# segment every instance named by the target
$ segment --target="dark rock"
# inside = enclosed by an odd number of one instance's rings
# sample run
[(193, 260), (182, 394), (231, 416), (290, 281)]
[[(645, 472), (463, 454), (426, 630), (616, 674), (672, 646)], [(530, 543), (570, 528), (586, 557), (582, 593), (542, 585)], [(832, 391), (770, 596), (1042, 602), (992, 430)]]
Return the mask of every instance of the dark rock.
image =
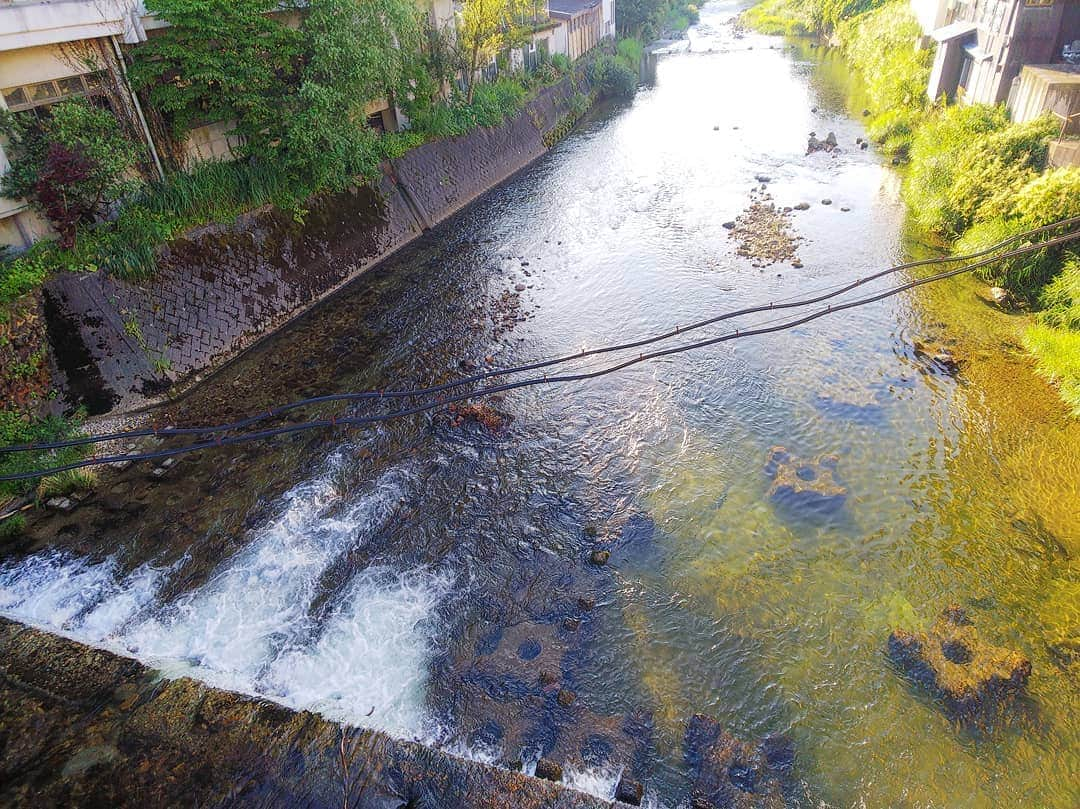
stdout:
[(796, 260), (791, 263), (792, 268), (801, 268), (804, 266), (802, 262), (800, 260)]
[(577, 631), (581, 625), (581, 619), (572, 617), (564, 618), (563, 624), (564, 628), (569, 631)]
[(865, 150), (869, 149), (869, 143), (866, 141), (862, 141), (860, 145), (860, 149)]
[(811, 209), (809, 203), (804, 202), (800, 202), (794, 206), (795, 210), (803, 211)]
[(547, 758), (541, 758), (537, 763), (535, 771), (535, 777), (555, 782), (561, 782), (563, 778), (563, 771), (561, 766)]
[(616, 787), (614, 798), (616, 802), (620, 802), (632, 806), (640, 806), (642, 800), (644, 795), (644, 789), (641, 783), (623, 776), (619, 781)]
[(964, 610), (956, 606), (949, 606), (928, 632), (911, 632), (898, 628), (889, 635), (888, 648), (890, 657), (912, 679), (938, 696), (952, 715), (969, 716), (1023, 691), (1031, 672), (1031, 662), (1018, 652), (994, 646), (981, 640)]
[(539, 676), (539, 681), (542, 686), (548, 686), (557, 683), (559, 678), (558, 674), (550, 670), (543, 670)]
[(761, 174), (757, 174), (759, 175), (755, 175), (755, 180), (760, 183), (765, 184), (771, 182), (771, 177)]
[(588, 596), (583, 596), (578, 598), (578, 605), (581, 610), (588, 612), (595, 608), (596, 604), (596, 598), (590, 595)]
[(604, 550), (594, 550), (590, 556), (590, 562), (596, 566), (602, 566), (606, 564), (610, 558), (610, 551)]
[(832, 200), (828, 198), (826, 198), (821, 200), (821, 204), (827, 206), (831, 205), (832, 204)]
[(845, 206), (841, 206), (840, 210), (843, 212), (848, 212), (851, 210), (850, 207)]
[(834, 132), (830, 131), (827, 135), (824, 142), (828, 147), (835, 148), (838, 144), (837, 138)]
[(567, 689), (563, 689), (558, 692), (556, 699), (559, 705), (563, 707), (569, 707), (576, 701), (576, 693)]
[(842, 507), (848, 491), (836, 481), (835, 473), (839, 460), (836, 455), (826, 455), (810, 460), (800, 459), (780, 445), (770, 451), (764, 470), (774, 480), (767, 494), (775, 502), (801, 510), (830, 511)]
[(732, 230), (736, 227), (736, 222), (732, 220), (732, 221), (723, 222), (723, 226), (725, 229)]
[(785, 805), (779, 774), (770, 767), (765, 753), (744, 743), (722, 729), (716, 720), (699, 714), (694, 716), (688, 724), (684, 740), (684, 754), (691, 771), (692, 781), (691, 806), (706, 809), (715, 809), (731, 807), (765, 807), (779, 809)]

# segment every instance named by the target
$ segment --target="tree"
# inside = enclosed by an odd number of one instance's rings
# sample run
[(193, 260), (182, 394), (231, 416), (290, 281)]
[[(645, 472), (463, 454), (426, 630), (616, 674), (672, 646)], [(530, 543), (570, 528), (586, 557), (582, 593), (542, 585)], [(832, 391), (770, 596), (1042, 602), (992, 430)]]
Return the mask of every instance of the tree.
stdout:
[(381, 158), (375, 134), (367, 125), (364, 110), (368, 103), (383, 98), (392, 100), (401, 88), (413, 62), (419, 57), (422, 35), (419, 10), (411, 0), (312, 0), (302, 30), (308, 60), (303, 70), (296, 111), (289, 122), (286, 143), (288, 161), (317, 186), (341, 187), (351, 181), (356, 174), (371, 174)]
[(75, 246), (77, 225), (90, 223), (107, 212), (111, 205), (133, 191), (140, 184), (134, 169), (142, 150), (121, 132), (111, 111), (100, 109), (83, 100), (69, 100), (54, 106), (48, 116), (40, 120), (30, 115), (5, 113), (0, 120), (0, 130), (9, 137), (10, 168), (0, 180), (0, 190), (5, 196), (27, 199), (44, 213), (60, 234), (61, 246), (68, 248)]
[(272, 12), (286, 10), (290, 4), (279, 0), (146, 0), (146, 7), (170, 25), (134, 51), (130, 80), (137, 90), (147, 90), (152, 105), (170, 116), (177, 135), (207, 121), (235, 121), (235, 132), (242, 137), (247, 154), (263, 154), (279, 141), (287, 115), (283, 112), (282, 101), (295, 89), (300, 58), (301, 34)]
[(472, 103), (474, 92), (476, 75), (481, 66), (492, 59), (500, 52), (521, 42), (524, 32), (517, 21), (525, 19), (532, 7), (531, 0), (465, 0), (459, 15), (458, 28), (461, 45), (467, 56), (467, 79), (468, 84), (467, 103)]

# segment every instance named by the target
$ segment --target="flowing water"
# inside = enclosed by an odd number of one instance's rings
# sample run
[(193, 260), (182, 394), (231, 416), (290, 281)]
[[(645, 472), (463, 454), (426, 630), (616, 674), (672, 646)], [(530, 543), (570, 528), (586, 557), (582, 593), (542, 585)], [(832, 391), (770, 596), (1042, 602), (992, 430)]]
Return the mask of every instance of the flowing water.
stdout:
[[(71, 515), (42, 516), (0, 570), (0, 613), (208, 681), (494, 761), (547, 754), (565, 761), (572, 785), (606, 795), (625, 769), (644, 779), (655, 805), (677, 806), (688, 790), (681, 738), (689, 716), (706, 712), (747, 742), (785, 733), (797, 749), (798, 801), (807, 805), (944, 807), (1075, 806), (1080, 798), (1080, 691), (1076, 666), (1080, 620), (1080, 430), (1017, 346), (1024, 321), (985, 306), (972, 279), (925, 288), (782, 332), (673, 355), (588, 382), (515, 390), (497, 405), (514, 419), (501, 434), (421, 415), (364, 431), (311, 434), (189, 457), (157, 483), (141, 467), (105, 476), (100, 494)], [(928, 251), (905, 229), (896, 173), (854, 142), (863, 134), (859, 90), (835, 56), (811, 45), (736, 33), (728, 24), (736, 3), (707, 4), (687, 46), (660, 57), (655, 82), (630, 104), (597, 112), (544, 159), (211, 380), (173, 407), (180, 424), (220, 420), (309, 393), (446, 381), (476, 364), (528, 361), (654, 333), (722, 311), (826, 288)], [(924, 628), (950, 603), (963, 604), (984, 638), (1031, 658), (1030, 698), (989, 727), (957, 723), (890, 664), (884, 650), (892, 627)], [(802, 266), (759, 266), (738, 255), (723, 223), (742, 212), (762, 173), (777, 204), (813, 203), (792, 219)], [(836, 511), (805, 513), (770, 501), (766, 457), (777, 444), (804, 458), (833, 454), (848, 498)], [(519, 285), (525, 320), (504, 333), (491, 331), (498, 298)], [(958, 377), (914, 350), (927, 334), (946, 338), (963, 367)], [(832, 131), (841, 153), (804, 155), (808, 133)], [(762, 315), (715, 327), (709, 335), (775, 320)], [(587, 563), (597, 544), (613, 550), (603, 568)], [(557, 690), (577, 695), (570, 708), (554, 701)]]

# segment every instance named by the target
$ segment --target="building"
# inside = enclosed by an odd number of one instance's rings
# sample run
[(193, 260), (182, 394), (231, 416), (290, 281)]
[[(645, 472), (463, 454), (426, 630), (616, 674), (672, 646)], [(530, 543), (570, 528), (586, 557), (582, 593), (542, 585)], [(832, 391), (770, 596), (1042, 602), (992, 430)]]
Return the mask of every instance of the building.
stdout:
[(1007, 101), (1025, 65), (1051, 65), (1063, 62), (1074, 40), (1080, 40), (1080, 0), (941, 0), (936, 4), (928, 0), (914, 0), (913, 9), (926, 31), (929, 25), (929, 37), (937, 48), (928, 90), (931, 99), (945, 98), (963, 103), (1001, 103)]
[[(125, 50), (156, 36), (168, 25), (146, 12), (142, 0), (0, 0), (0, 107), (21, 114), (45, 114), (52, 105), (73, 97), (87, 98), (94, 104), (111, 109), (121, 124), (144, 143), (149, 159), (147, 176), (163, 176), (167, 165), (190, 165), (204, 160), (231, 159), (237, 144), (230, 135), (231, 121), (208, 121), (189, 132), (184, 143), (176, 144), (153, 121), (152, 111), (144, 109), (126, 81)], [(50, 232), (47, 222), (24, 201), (0, 197), (0, 245), (26, 247)], [(383, 130), (398, 129), (398, 113), (385, 99), (368, 104), (364, 112), (370, 125)], [(453, 0), (430, 0), (429, 19), (440, 27), (453, 24)], [(281, 12), (287, 24), (299, 26), (302, 18), (295, 12)], [(10, 165), (0, 141), (0, 175)]]
[[(593, 48), (606, 36), (613, 36), (614, 28), (614, 13), (613, 0), (548, 0), (548, 11), (550, 18), (565, 30), (559, 34), (559, 38), (565, 38), (565, 50), (554, 51), (564, 53), (572, 60), (576, 60)], [(609, 8), (611, 27), (609, 33), (605, 23), (605, 8)]]
[[(0, 4), (0, 106), (18, 113), (42, 114), (53, 104), (68, 98), (79, 97), (112, 109), (119, 119), (132, 123), (132, 131), (144, 140), (159, 172), (160, 164), (137, 98), (126, 87), (121, 47), (145, 40), (146, 34), (139, 8), (133, 0), (61, 0), (52, 3), (12, 0)], [(49, 232), (48, 224), (23, 201), (0, 198), (0, 243), (24, 247)], [(0, 142), (0, 173), (7, 170), (8, 162)]]

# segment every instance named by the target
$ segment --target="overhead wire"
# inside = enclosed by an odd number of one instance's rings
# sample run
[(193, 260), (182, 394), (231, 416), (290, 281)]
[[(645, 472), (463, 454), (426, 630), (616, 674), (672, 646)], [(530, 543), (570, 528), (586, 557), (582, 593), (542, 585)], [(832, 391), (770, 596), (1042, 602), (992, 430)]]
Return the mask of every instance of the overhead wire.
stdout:
[[(336, 402), (413, 398), (441, 394), (451, 390), (491, 379), (544, 369), (590, 357), (640, 348), (677, 337), (734, 318), (771, 311), (794, 309), (830, 300), (872, 282), (896, 273), (925, 266), (965, 262), (991, 254), (1007, 245), (1080, 223), (1079, 215), (1012, 236), (979, 251), (960, 256), (939, 257), (903, 263), (833, 288), (827, 288), (808, 297), (783, 299), (727, 312), (637, 340), (591, 349), (522, 365), (485, 371), (437, 385), (407, 390), (370, 390), (328, 394), (296, 400), (232, 422), (216, 425), (184, 427), (155, 427), (75, 437), (51, 442), (37, 442), (0, 447), (0, 454), (48, 449), (57, 449), (122, 440), (150, 437), (167, 438), (178, 436), (195, 436), (243, 430), (262, 421), (280, 417), (297, 408)], [(1040, 242), (1023, 252), (1034, 252), (1045, 248), (1050, 243)], [(1013, 256), (1014, 252), (1007, 252), (990, 260), (997, 261)]]
[(826, 316), (879, 301), (925, 285), (970, 272), (1000, 260), (1027, 254), (1080, 239), (1080, 229), (1036, 244), (1014, 249), (1004, 254), (907, 282), (869, 296), (828, 306), (792, 320), (748, 329), (740, 329), (707, 339), (645, 353), (600, 369), (553, 376), (546, 375), (508, 382), (433, 400), (391, 412), (365, 416), (337, 416), (216, 438), (179, 447), (164, 448), (147, 452), (84, 459), (45, 469), (1, 475), (0, 480), (25, 480), (86, 467), (133, 461), (156, 460), (193, 452), (318, 429), (363, 426), (416, 415), (466, 400), (533, 386), (586, 381), (617, 372), (637, 364), (734, 340), (769, 334), (797, 327)]

